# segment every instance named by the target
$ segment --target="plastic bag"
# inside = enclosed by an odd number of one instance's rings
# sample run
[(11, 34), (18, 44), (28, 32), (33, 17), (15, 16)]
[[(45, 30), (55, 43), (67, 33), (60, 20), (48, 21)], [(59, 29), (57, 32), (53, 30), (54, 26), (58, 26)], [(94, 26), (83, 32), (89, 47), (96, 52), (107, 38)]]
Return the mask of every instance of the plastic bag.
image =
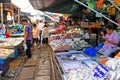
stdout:
[(25, 42), (23, 45), (24, 47), (24, 51), (28, 50), (27, 49), (27, 46)]

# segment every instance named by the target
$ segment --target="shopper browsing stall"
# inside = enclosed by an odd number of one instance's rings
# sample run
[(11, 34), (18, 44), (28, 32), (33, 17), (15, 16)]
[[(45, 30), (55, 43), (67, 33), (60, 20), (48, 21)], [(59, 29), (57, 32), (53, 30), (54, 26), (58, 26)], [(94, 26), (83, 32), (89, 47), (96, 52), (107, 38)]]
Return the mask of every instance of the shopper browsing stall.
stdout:
[(34, 24), (32, 25), (32, 29), (33, 41), (33, 48), (35, 49), (38, 43), (38, 39), (39, 33), (40, 32), (36, 24)]
[(106, 28), (106, 32), (107, 32), (105, 36), (103, 34), (102, 38), (106, 41), (105, 42), (103, 46), (98, 52), (99, 53), (100, 53), (106, 56), (106, 57), (111, 56), (109, 55), (117, 50), (117, 47), (120, 40), (120, 37), (118, 33), (114, 30), (113, 26), (109, 25), (107, 25)]
[(27, 20), (26, 19), (22, 19), (22, 23), (25, 28), (24, 35), (24, 44), (28, 45), (27, 46), (26, 52), (27, 58), (31, 58), (32, 56), (31, 52), (31, 48), (32, 34), (32, 29), (31, 25), (29, 25)]
[(43, 46), (44, 46), (48, 45), (48, 40), (49, 34), (49, 30), (47, 25), (44, 25), (42, 32), (42, 34), (43, 42), (42, 40)]
[(39, 34), (39, 44), (41, 44), (41, 39), (42, 29), (44, 25), (44, 24), (41, 20), (40, 22), (37, 18), (36, 23), (40, 33)]

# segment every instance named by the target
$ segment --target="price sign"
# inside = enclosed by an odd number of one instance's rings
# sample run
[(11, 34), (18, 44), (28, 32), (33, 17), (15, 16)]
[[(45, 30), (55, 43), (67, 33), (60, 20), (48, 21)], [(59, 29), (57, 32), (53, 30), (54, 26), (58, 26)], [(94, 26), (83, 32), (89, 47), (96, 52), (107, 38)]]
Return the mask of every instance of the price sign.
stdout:
[(94, 77), (97, 77), (102, 78), (108, 73), (108, 69), (101, 64), (99, 65), (95, 68), (92, 70), (96, 73), (94, 73)]

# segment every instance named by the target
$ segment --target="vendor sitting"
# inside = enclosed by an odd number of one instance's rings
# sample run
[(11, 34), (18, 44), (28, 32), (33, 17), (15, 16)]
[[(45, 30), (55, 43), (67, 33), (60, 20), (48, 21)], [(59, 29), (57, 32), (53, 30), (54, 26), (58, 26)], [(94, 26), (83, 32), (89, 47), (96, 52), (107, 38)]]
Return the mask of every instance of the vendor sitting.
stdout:
[(106, 28), (106, 32), (107, 32), (105, 36), (103, 34), (102, 36), (104, 37), (102, 37), (105, 41), (104, 45), (103, 46), (98, 52), (98, 53), (102, 54), (106, 57), (110, 56), (111, 54), (112, 53), (116, 51), (117, 49), (118, 44), (120, 40), (120, 37), (118, 33), (114, 30), (113, 26), (109, 25), (107, 25)]

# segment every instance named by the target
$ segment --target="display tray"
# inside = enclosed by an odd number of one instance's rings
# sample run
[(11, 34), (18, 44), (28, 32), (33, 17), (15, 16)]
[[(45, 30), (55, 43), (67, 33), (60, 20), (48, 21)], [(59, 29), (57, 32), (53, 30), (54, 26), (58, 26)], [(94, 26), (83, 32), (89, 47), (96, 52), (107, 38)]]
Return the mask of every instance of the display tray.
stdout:
[[(93, 57), (91, 57), (85, 54), (84, 51), (70, 50), (67, 52), (57, 52), (56, 54), (56, 58), (62, 73), (63, 73), (62, 76), (63, 74), (63, 80), (64, 80), (64, 78), (65, 76), (66, 78), (69, 74), (70, 71), (70, 74), (73, 70), (73, 72), (78, 70), (80, 69), (83, 70), (81, 69), (85, 67), (86, 69), (87, 67), (91, 69), (96, 68), (94, 67), (100, 63), (96, 60), (99, 58), (99, 55), (97, 55)], [(65, 80), (67, 79), (65, 78), (65, 79)]]
[[(56, 57), (59, 64), (62, 70), (63, 74), (66, 74), (67, 72), (65, 69), (64, 65), (67, 63), (74, 62), (72, 63), (76, 62), (74, 63), (80, 63), (75, 61), (79, 61), (80, 58), (78, 57), (82, 56), (78, 54), (81, 54), (81, 51), (79, 51), (73, 50), (75, 51), (64, 52), (60, 52), (56, 53)], [(76, 59), (73, 58), (76, 56)], [(91, 59), (89, 58), (84, 58), (87, 59)], [(71, 59), (70, 57), (71, 55)], [(82, 59), (83, 59), (83, 58), (82, 57)], [(79, 60), (76, 60), (77, 59)]]
[(0, 46), (0, 48), (11, 49), (17, 48), (14, 46)]
[(0, 52), (0, 59), (7, 59), (10, 55), (14, 53), (14, 49), (2, 49), (1, 47)]
[(25, 35), (22, 33), (20, 34), (12, 34), (9, 36), (14, 37), (23, 37)]
[(0, 40), (0, 44), (1, 43), (7, 42), (4, 40)]
[(7, 39), (3, 39), (7, 42), (0, 43), (0, 48), (4, 48), (11, 49), (17, 48), (23, 41), (23, 38), (5, 38)]
[(14, 49), (18, 48), (21, 43), (18, 44), (14, 46), (13, 45), (7, 46), (0, 46), (0, 48), (9, 49)]
[(73, 50), (80, 51), (84, 49), (84, 48), (91, 47), (91, 45), (83, 45), (79, 46), (79, 47), (75, 49), (71, 49), (65, 50), (64, 49), (58, 50), (60, 49), (56, 50), (52, 47), (52, 49), (56, 52), (68, 52), (69, 50)]

